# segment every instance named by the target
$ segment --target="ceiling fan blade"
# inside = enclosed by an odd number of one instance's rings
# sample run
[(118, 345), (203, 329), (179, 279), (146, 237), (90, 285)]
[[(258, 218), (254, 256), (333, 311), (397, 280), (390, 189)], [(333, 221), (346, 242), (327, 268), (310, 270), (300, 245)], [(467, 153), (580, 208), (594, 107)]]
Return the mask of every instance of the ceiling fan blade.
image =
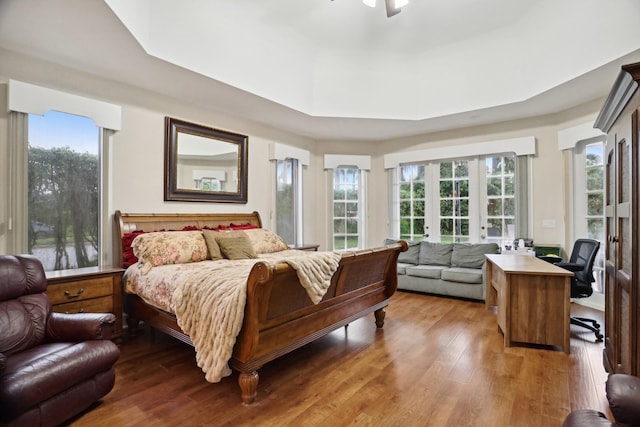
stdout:
[(391, 17), (396, 15), (401, 12), (401, 8), (396, 8), (395, 5), (395, 0), (385, 0), (386, 9), (387, 17)]

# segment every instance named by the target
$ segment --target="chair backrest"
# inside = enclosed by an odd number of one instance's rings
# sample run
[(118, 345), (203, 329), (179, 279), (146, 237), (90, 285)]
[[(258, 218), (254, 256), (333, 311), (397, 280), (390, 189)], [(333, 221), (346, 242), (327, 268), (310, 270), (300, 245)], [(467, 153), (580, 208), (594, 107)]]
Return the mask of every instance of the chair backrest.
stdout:
[(51, 311), (51, 304), (45, 293), (47, 286), (47, 280), (41, 263), (36, 257), (29, 255), (6, 256), (0, 256), (0, 352), (7, 354), (17, 353), (40, 344), (44, 339), (46, 328), (46, 322)]
[(594, 281), (593, 274), (593, 267), (598, 250), (599, 250), (600, 242), (592, 239), (577, 239), (575, 242), (571, 253), (569, 262), (575, 264), (583, 266), (583, 270), (575, 272), (576, 279), (586, 285), (590, 285)]

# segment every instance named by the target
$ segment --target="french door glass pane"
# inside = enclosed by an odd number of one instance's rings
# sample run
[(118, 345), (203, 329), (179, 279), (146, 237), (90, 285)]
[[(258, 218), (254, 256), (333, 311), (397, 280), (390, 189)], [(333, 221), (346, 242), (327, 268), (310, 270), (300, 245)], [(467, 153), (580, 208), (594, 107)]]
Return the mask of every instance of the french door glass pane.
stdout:
[(468, 241), (469, 237), (469, 167), (467, 161), (440, 162), (440, 179), (439, 183), (440, 205), (440, 240), (443, 242), (457, 242)]
[(515, 238), (515, 156), (509, 157), (491, 157), (485, 159), (486, 175), (486, 193), (487, 197), (486, 208), (486, 222), (487, 224), (486, 241), (496, 243), (500, 246), (510, 245)]
[(404, 165), (399, 168), (399, 184), (400, 192), (399, 196), (400, 212), (400, 238), (408, 240), (419, 241), (424, 239), (424, 231), (426, 206), (425, 193), (425, 165)]

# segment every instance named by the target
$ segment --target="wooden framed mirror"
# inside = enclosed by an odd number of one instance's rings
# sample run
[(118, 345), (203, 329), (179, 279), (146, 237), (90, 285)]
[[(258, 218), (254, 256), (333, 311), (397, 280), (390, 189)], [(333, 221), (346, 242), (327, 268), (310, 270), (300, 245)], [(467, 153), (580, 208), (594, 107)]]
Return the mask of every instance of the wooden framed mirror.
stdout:
[(248, 136), (208, 127), (165, 116), (165, 185), (164, 200), (169, 201), (189, 201), (243, 203), (247, 203), (248, 145)]

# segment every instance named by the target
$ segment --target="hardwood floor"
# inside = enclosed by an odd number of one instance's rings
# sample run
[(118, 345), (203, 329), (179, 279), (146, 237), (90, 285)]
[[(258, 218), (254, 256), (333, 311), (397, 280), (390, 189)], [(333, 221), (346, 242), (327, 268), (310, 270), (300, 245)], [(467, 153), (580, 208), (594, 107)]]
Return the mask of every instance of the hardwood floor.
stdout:
[[(602, 364), (602, 343), (594, 343), (594, 336), (572, 325), (571, 355), (555, 349), (528, 346), (504, 348), (502, 335), (498, 330), (495, 313), (481, 303), (402, 292), (392, 297), (383, 330), (376, 330), (373, 314), (264, 366), (261, 370), (257, 401), (249, 406), (241, 404), (236, 373), (216, 384), (207, 383), (195, 362), (193, 349), (161, 333), (150, 333), (127, 339), (121, 345), (122, 354), (118, 362), (115, 387), (101, 402), (69, 424), (75, 426), (295, 426), (299, 427), (314, 426), (559, 426), (572, 409), (589, 408), (609, 413), (603, 386), (607, 376)], [(572, 303), (572, 313), (597, 317), (602, 324), (602, 313)]]

